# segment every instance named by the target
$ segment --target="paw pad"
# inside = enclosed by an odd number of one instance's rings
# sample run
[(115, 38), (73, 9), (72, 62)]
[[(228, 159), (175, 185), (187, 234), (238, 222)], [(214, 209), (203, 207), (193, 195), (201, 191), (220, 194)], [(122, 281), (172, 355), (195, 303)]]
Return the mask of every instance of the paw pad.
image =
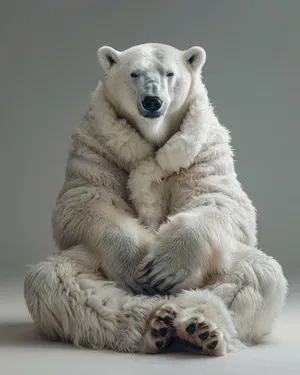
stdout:
[(167, 332), (167, 328), (160, 328), (162, 329), (158, 329), (160, 330), (158, 331), (161, 336), (164, 337), (166, 336)]
[(209, 336), (209, 332), (207, 331), (203, 333), (201, 333), (197, 336), (202, 340), (207, 340), (207, 339)]
[(155, 344), (158, 349), (159, 349), (163, 346), (163, 342), (161, 341), (156, 341)]
[(216, 340), (212, 342), (207, 345), (207, 348), (212, 350), (215, 349), (218, 343), (218, 341)]
[(186, 332), (190, 334), (191, 335), (193, 335), (195, 333), (196, 329), (196, 325), (197, 324), (193, 323), (189, 325), (188, 325), (186, 329)]

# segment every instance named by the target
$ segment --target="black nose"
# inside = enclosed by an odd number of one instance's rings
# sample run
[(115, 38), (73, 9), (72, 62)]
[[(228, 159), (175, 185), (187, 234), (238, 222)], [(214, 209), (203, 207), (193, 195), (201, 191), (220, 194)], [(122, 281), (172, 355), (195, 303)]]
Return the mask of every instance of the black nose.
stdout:
[(145, 110), (150, 112), (154, 112), (158, 111), (161, 107), (163, 103), (163, 102), (159, 97), (155, 96), (146, 96), (142, 101), (142, 105)]

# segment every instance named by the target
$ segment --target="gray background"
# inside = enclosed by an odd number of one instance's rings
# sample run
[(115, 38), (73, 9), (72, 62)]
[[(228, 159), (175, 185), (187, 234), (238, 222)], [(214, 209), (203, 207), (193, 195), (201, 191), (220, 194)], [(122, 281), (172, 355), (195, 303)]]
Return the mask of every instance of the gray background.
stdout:
[(239, 178), (258, 210), (260, 247), (280, 261), (287, 276), (293, 278), (299, 267), (299, 158), (300, 128), (299, 124), (300, 48), (300, 0), (218, 0), (151, 0), (102, 1), (98, 0), (38, 0), (16, 1), (1, 1), (0, 17), (1, 65), (1, 149), (1, 192), (0, 275), (23, 277), (26, 264), (38, 261), (53, 250), (50, 217), (58, 192), (63, 182), (65, 164), (71, 131), (80, 121), (86, 109), (89, 96), (99, 78), (100, 71), (96, 58), (96, 50), (103, 44), (119, 49), (145, 42), (163, 42), (184, 49), (194, 45), (201, 45), (206, 49), (208, 57), (204, 70), (204, 79), (221, 121), (231, 130), (237, 161), (236, 166)]

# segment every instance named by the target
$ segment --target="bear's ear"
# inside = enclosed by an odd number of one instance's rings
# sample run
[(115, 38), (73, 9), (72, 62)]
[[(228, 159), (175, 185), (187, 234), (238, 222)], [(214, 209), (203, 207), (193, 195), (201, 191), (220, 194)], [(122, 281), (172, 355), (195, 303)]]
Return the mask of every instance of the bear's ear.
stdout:
[(120, 56), (120, 52), (108, 46), (103, 46), (98, 49), (97, 54), (98, 61), (100, 65), (104, 71), (105, 72), (109, 71), (111, 67), (117, 64), (119, 60)]
[(206, 60), (206, 53), (204, 49), (202, 47), (194, 46), (185, 51), (184, 52), (184, 58), (189, 67), (194, 71), (195, 71), (201, 68), (204, 64)]

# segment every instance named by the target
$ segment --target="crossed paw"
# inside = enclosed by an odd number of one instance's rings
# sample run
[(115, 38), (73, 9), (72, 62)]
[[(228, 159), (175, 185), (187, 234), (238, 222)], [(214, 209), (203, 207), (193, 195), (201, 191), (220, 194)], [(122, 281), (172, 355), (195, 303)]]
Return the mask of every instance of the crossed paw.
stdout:
[(173, 339), (176, 337), (186, 346), (195, 349), (201, 354), (213, 356), (220, 356), (226, 354), (226, 345), (222, 331), (212, 322), (206, 319), (204, 315), (195, 315), (195, 309), (187, 309), (182, 312), (176, 304), (170, 303), (166, 303), (154, 311), (150, 316), (145, 337), (144, 344), (142, 351), (145, 353), (157, 353), (165, 351), (172, 343)]

